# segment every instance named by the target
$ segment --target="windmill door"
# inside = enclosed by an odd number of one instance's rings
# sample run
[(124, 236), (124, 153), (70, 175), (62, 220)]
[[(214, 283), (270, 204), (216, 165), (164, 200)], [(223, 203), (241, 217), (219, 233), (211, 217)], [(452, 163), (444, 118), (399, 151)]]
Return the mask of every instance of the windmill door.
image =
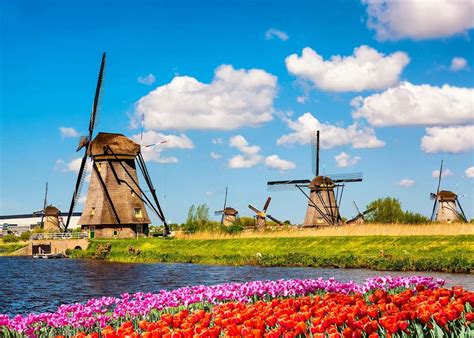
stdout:
[(89, 229), (89, 237), (90, 239), (94, 239), (95, 235), (95, 227), (93, 226), (92, 225)]

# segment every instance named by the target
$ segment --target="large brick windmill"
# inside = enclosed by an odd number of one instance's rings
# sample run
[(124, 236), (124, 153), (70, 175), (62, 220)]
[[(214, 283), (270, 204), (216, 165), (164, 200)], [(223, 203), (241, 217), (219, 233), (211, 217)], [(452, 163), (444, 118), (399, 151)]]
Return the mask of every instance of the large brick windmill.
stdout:
[(436, 193), (431, 193), (430, 198), (434, 200), (431, 218), (431, 222), (435, 221), (451, 223), (452, 222), (467, 222), (467, 219), (462, 208), (457, 195), (454, 192), (446, 190), (440, 190), (443, 166), (443, 161), (441, 161), (441, 166), (439, 171), (437, 191)]
[[(97, 118), (97, 114), (101, 93), (106, 57), (105, 52), (102, 58), (89, 126), (89, 135), (81, 137), (77, 150), (85, 149), (78, 175), (65, 228), (67, 230), (75, 206), (77, 202), (86, 172), (85, 167), (88, 157), (92, 162), (92, 174), (82, 216), (79, 221), (83, 230), (88, 230), (91, 237), (132, 237), (148, 233), (148, 227), (150, 220), (145, 205), (157, 215), (164, 225), (164, 236), (170, 232), (142, 155), (140, 145), (122, 134), (100, 132), (92, 139)], [(151, 194), (151, 198), (144, 192), (139, 183), (137, 174), (136, 163), (140, 170)]]
[[(312, 147), (315, 155), (314, 164), (315, 177), (311, 180), (307, 179), (298, 180), (276, 181), (271, 181), (267, 182), (267, 187), (271, 190), (297, 189), (301, 191), (308, 201), (306, 214), (303, 224), (304, 227), (315, 227), (331, 225), (338, 225), (342, 223), (342, 219), (339, 212), (339, 209), (345, 184), (351, 182), (358, 182), (362, 181), (362, 173), (339, 174), (331, 175), (319, 175), (319, 154), (320, 150), (319, 143), (319, 131), (317, 131), (315, 139), (312, 139)], [(304, 189), (309, 189), (309, 196)]]

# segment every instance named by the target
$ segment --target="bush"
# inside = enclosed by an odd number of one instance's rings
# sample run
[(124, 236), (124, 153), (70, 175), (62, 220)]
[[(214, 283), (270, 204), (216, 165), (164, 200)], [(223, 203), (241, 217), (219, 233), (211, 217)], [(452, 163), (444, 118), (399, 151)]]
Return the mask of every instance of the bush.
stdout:
[(221, 230), (223, 233), (232, 234), (236, 234), (241, 232), (245, 229), (244, 228), (239, 222), (234, 223), (234, 224), (227, 226), (222, 225)]
[(7, 236), (3, 236), (2, 241), (5, 243), (15, 243), (20, 241), (20, 240), (17, 236), (13, 235), (5, 235)]
[(398, 223), (417, 224), (428, 223), (429, 219), (423, 215), (414, 212), (408, 211), (403, 211), (399, 199), (387, 197), (378, 199), (370, 203), (367, 207), (367, 209), (374, 208), (374, 211), (370, 212), (366, 217), (366, 221), (370, 222), (379, 223)]
[(23, 232), (20, 236), (20, 239), (23, 241), (27, 241), (29, 240), (31, 235), (31, 231), (27, 231)]
[(406, 211), (403, 216), (403, 223), (412, 224), (420, 224), (429, 223), (430, 219), (421, 214), (408, 211)]

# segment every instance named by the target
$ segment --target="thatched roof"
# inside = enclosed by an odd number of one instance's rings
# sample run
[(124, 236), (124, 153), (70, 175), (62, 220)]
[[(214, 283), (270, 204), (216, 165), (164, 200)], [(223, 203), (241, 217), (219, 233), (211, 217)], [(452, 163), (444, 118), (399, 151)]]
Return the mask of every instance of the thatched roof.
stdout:
[(334, 186), (334, 182), (328, 177), (324, 176), (318, 176), (314, 178), (309, 185), (309, 188), (322, 187), (332, 187)]
[(137, 156), (140, 150), (140, 145), (122, 134), (110, 133), (99, 133), (92, 141), (89, 150), (89, 156), (97, 156), (104, 155), (104, 149), (108, 146), (110, 147), (115, 155)]
[(45, 215), (50, 216), (58, 216), (60, 211), (58, 208), (52, 205), (48, 205), (44, 210)]
[(437, 195), (440, 200), (445, 200), (449, 201), (450, 200), (454, 201), (456, 199), (457, 195), (453, 192), (452, 191), (440, 190)]
[(238, 211), (235, 209), (231, 207), (226, 207), (224, 210), (224, 214), (227, 215), (234, 215), (234, 216), (238, 214)]

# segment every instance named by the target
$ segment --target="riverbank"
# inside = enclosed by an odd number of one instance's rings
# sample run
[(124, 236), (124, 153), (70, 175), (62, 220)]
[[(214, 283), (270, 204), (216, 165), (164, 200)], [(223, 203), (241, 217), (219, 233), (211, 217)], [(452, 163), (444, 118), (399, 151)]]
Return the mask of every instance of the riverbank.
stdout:
[(110, 243), (111, 248), (105, 259), (112, 262), (159, 262), (192, 263), (222, 265), (293, 266), (318, 267), (359, 268), (377, 270), (408, 271), (428, 271), (470, 273), (474, 272), (474, 235), (464, 235), (460, 236), (355, 236), (321, 237), (271, 238), (237, 238), (212, 240), (162, 238), (92, 240), (87, 251), (73, 251), (72, 258), (93, 258), (98, 246)]
[(0, 256), (8, 256), (21, 249), (27, 247), (27, 246), (29, 242), (27, 241), (23, 241), (11, 243), (6, 243), (0, 240)]

